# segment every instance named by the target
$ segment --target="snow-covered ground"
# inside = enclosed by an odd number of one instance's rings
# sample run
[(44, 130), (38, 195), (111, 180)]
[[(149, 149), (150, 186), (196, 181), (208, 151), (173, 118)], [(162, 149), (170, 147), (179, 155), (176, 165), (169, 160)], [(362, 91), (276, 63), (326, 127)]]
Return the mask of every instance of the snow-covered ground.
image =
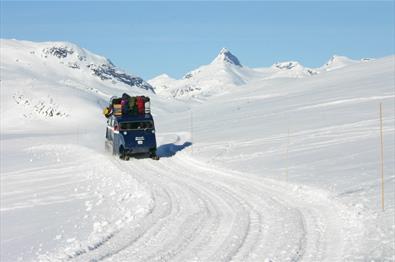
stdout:
[[(269, 68), (252, 69), (241, 65), (240, 61), (225, 48), (211, 64), (193, 71), (181, 81), (162, 76), (148, 83), (117, 68), (106, 59), (69, 43), (36, 43), (12, 40), (1, 40), (1, 210), (1, 261), (94, 261), (99, 260), (126, 261), (395, 261), (394, 156), (394, 80), (394, 56), (371, 60), (355, 61), (337, 55), (319, 69), (308, 69), (295, 62), (278, 63)], [(159, 161), (147, 159), (133, 159), (127, 162), (106, 153), (104, 146), (105, 119), (100, 112), (108, 97), (124, 93), (149, 95), (152, 99), (152, 109), (156, 121)], [(383, 104), (385, 210), (381, 211), (379, 103)]]

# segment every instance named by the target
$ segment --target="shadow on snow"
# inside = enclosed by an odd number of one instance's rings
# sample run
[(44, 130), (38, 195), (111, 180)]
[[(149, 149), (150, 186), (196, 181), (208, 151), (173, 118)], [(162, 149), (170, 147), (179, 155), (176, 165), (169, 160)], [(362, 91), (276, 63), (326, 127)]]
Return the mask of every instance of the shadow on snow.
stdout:
[(157, 148), (157, 155), (160, 157), (170, 157), (174, 156), (177, 152), (181, 151), (188, 147), (192, 145), (192, 143), (190, 142), (183, 142), (185, 143), (181, 145), (177, 145), (172, 143), (162, 145)]

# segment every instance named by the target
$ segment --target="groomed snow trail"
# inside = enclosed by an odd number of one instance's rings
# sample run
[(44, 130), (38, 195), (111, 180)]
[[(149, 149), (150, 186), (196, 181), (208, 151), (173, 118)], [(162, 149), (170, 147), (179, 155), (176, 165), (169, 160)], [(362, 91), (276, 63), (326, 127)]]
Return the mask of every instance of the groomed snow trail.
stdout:
[(350, 256), (353, 249), (350, 245), (358, 245), (349, 237), (357, 234), (351, 231), (361, 230), (357, 220), (347, 208), (320, 191), (223, 169), (196, 160), (185, 152), (180, 152), (173, 157), (163, 158), (159, 161), (133, 159), (129, 162), (114, 159), (119, 168), (128, 173), (150, 189), (154, 202), (152, 209), (141, 221), (124, 227), (98, 246), (72, 258), (78, 261), (98, 261), (102, 260), (117, 261), (341, 261)]

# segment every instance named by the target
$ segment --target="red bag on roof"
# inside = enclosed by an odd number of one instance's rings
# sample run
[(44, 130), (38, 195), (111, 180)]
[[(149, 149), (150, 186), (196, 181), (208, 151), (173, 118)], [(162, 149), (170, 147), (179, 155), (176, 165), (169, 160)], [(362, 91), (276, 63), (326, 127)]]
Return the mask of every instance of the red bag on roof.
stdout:
[(139, 114), (144, 114), (145, 112), (145, 102), (143, 97), (139, 96), (137, 98), (137, 103), (136, 101), (137, 106), (137, 110)]

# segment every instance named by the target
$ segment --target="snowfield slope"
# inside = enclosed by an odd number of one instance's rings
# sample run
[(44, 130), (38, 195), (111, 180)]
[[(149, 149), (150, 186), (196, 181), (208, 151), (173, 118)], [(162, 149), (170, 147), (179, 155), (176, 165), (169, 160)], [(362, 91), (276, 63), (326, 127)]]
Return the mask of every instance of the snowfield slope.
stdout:
[(25, 41), (9, 40), (2, 39), (0, 43), (1, 61), (2, 85), (6, 87), (2, 89), (1, 105), (2, 115), (2, 128), (16, 127), (19, 123), (23, 123), (23, 129), (30, 129), (31, 125), (26, 126), (24, 122), (29, 121), (35, 122), (51, 118), (57, 125), (68, 122), (63, 119), (76, 120), (75, 124), (83, 120), (78, 118), (83, 118), (88, 121), (91, 117), (87, 114), (81, 114), (80, 108), (88, 110), (97, 110), (97, 103), (102, 103), (108, 99), (108, 95), (114, 93), (118, 95), (127, 91), (141, 93), (152, 94), (153, 90), (151, 86), (139, 77), (130, 75), (119, 69), (106, 58), (94, 54), (73, 44), (64, 42), (51, 42), (37, 43)]
[[(113, 74), (112, 80), (99, 77), (84, 64), (80, 70), (68, 67), (65, 58), (36, 55), (55, 44), (1, 40), (1, 53), (1, 261), (293, 261), (391, 261), (395, 259), (394, 250), (394, 56), (356, 63), (335, 59), (332, 70), (320, 69), (319, 74), (294, 77), (269, 74), (268, 70), (281, 71), (278, 67), (299, 68), (296, 63), (277, 64), (277, 69), (254, 69), (253, 76), (239, 73), (242, 88), (229, 88), (228, 84), (237, 86), (240, 82), (227, 82), (202, 100), (184, 102), (168, 98), (168, 93), (156, 95), (148, 88), (119, 82)], [(110, 96), (125, 93), (151, 95), (157, 131), (159, 161), (136, 159), (124, 162), (104, 151), (105, 120), (101, 114), (102, 107)], [(378, 112), (380, 102), (383, 106), (385, 209), (381, 211), (379, 169), (380, 144)], [(240, 73), (240, 62), (232, 57), (231, 64), (222, 56), (220, 62)], [(105, 64), (107, 60), (85, 51), (87, 61), (100, 61), (92, 64)], [(76, 45), (73, 54), (83, 52)]]

